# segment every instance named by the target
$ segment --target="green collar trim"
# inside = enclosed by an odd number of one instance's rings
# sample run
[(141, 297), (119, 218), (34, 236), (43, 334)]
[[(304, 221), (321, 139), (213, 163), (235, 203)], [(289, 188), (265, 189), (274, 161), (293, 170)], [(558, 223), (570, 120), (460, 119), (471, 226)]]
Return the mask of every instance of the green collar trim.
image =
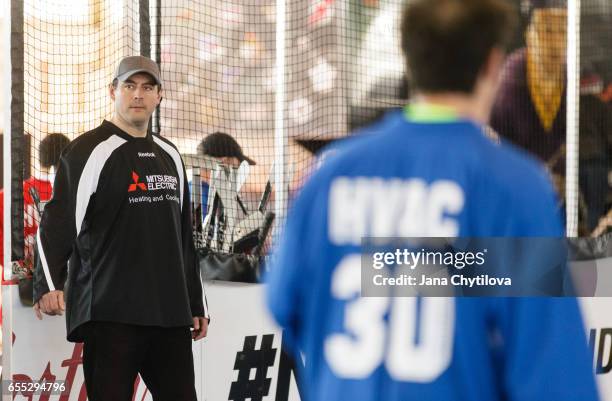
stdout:
[(459, 121), (459, 117), (455, 109), (451, 107), (436, 104), (420, 102), (422, 103), (416, 103), (408, 104), (404, 109), (404, 116), (408, 121), (420, 123), (447, 123)]

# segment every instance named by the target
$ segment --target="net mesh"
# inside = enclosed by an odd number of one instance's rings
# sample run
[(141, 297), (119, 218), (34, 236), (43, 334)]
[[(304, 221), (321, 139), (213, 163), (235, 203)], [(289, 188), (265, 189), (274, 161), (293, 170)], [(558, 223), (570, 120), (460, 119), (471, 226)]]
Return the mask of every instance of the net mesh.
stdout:
[[(287, 0), (286, 7), (285, 87), (276, 86), (277, 3), (271, 0), (225, 1), (199, 0), (50, 0), (46, 1), (24, 0), (24, 108), (23, 131), (30, 142), (26, 146), (25, 178), (49, 179), (40, 159), (41, 141), (51, 133), (61, 133), (71, 139), (99, 125), (102, 119), (111, 117), (113, 106), (107, 91), (119, 58), (129, 55), (148, 53), (162, 66), (164, 98), (153, 120), (153, 129), (176, 144), (188, 163), (196, 220), (197, 243), (230, 252), (238, 239), (249, 240), (252, 248), (254, 230), (262, 226), (266, 211), (275, 211), (282, 220), (284, 210), (274, 210), (274, 197), (283, 190), (291, 196), (300, 186), (314, 162), (313, 153), (330, 140), (345, 136), (353, 129), (373, 121), (389, 108), (402, 105), (411, 98), (399, 44), (399, 18), (403, 0)], [(563, 199), (566, 180), (579, 180), (579, 207), (566, 213), (579, 213), (580, 234), (592, 234), (610, 208), (610, 184), (612, 69), (612, 5), (605, 0), (581, 0), (579, 154), (567, 154), (564, 147), (566, 130), (565, 66), (567, 11), (533, 10), (529, 1), (515, 1), (522, 23), (502, 79), (510, 83), (522, 78), (521, 92), (507, 99), (500, 95), (491, 126), (500, 135), (532, 153), (548, 166)], [(231, 135), (256, 164), (239, 168), (227, 159), (225, 164), (206, 156), (201, 141), (216, 131)], [(285, 173), (280, 188), (273, 186), (267, 206), (260, 205), (280, 154), (284, 154)], [(284, 147), (280, 153), (275, 147), (278, 112), (275, 101), (280, 90), (284, 95)], [(566, 158), (579, 158), (580, 177), (565, 177)], [(25, 220), (38, 221), (36, 207), (26, 205)], [(225, 200), (224, 210), (213, 210), (215, 193)], [(547, 78), (528, 83), (526, 70)], [(26, 233), (26, 260), (31, 254), (32, 235)], [(233, 152), (217, 145), (214, 157)], [(528, 67), (526, 54), (532, 54), (533, 63)]]
[(22, 2), (23, 8), (23, 56), (13, 53), (13, 69), (23, 68), (23, 97), (16, 98), (23, 101), (23, 120), (16, 125), (20, 130), (12, 133), (15, 138), (23, 133), (22, 152), (24, 156), (23, 168), (24, 238), (24, 251), (13, 248), (13, 255), (19, 255), (19, 264), (17, 268), (20, 274), (27, 274), (32, 267), (36, 229), (44, 205), (51, 197), (51, 187), (59, 154), (68, 141), (98, 125), (111, 112), (107, 84), (118, 55), (134, 52), (135, 34), (127, 22), (134, 13), (134, 9), (115, 1), (49, 1), (43, 2), (26, 0)]
[(609, 1), (581, 0), (580, 27), (581, 31), (580, 52), (580, 107), (579, 130), (579, 179), (580, 195), (584, 212), (579, 233), (584, 235), (599, 236), (612, 230), (612, 5)]
[[(123, 0), (73, 1), (56, 0), (47, 2), (28, 1), (24, 3), (24, 50), (23, 67), (25, 75), (23, 132), (32, 142), (23, 148), (31, 151), (26, 168), (26, 179), (52, 180), (53, 170), (41, 164), (41, 143), (49, 134), (60, 133), (71, 139), (97, 126), (112, 115), (113, 107), (107, 91), (118, 60), (125, 55), (148, 54), (160, 64), (163, 80), (163, 100), (153, 119), (153, 129), (176, 144), (185, 159), (191, 179), (197, 244), (226, 252), (253, 252), (261, 238), (256, 238), (265, 222), (269, 210), (281, 216), (285, 210), (274, 210), (274, 199), (279, 191), (294, 193), (308, 174), (313, 158), (313, 151), (330, 139), (346, 135), (345, 98), (341, 84), (341, 52), (337, 51), (340, 27), (333, 2), (292, 2), (287, 5), (287, 45), (284, 66), (287, 85), (282, 90), (286, 100), (284, 105), (285, 167), (281, 184), (274, 182), (274, 159), (280, 154), (275, 150), (276, 82), (276, 5), (274, 1), (127, 1)], [(214, 143), (205, 150), (203, 140), (218, 132), (229, 134), (253, 163), (240, 166), (233, 161), (219, 158), (236, 156), (235, 149), (225, 143)], [(40, 204), (31, 200), (25, 184), (25, 219), (35, 226), (40, 218), (38, 209), (51, 196), (47, 186), (38, 188)], [(26, 260), (32, 259), (34, 236), (26, 232)]]
[[(610, 83), (611, 59), (606, 49), (610, 47), (610, 7), (606, 2), (597, 0), (582, 0), (577, 26), (568, 26), (568, 11), (566, 1), (542, 1), (535, 8), (529, 0), (518, 3), (523, 29), (515, 50), (511, 52), (503, 74), (501, 88), (492, 116), (491, 125), (500, 135), (528, 151), (542, 161), (549, 172), (561, 200), (560, 204), (569, 226), (577, 221), (577, 226), (568, 231), (574, 235), (599, 235), (606, 230), (602, 219), (610, 208), (610, 187), (609, 182), (611, 141), (609, 124), (612, 113), (603, 96), (604, 87)], [(576, 66), (567, 66), (566, 59), (568, 48), (568, 28), (579, 33), (578, 62)], [(577, 112), (577, 137), (567, 140), (568, 116)], [(578, 85), (578, 96), (573, 103), (567, 104), (568, 85)], [(577, 162), (578, 172), (566, 177), (566, 167), (571, 161)], [(567, 82), (569, 68), (576, 68), (577, 82)], [(577, 152), (568, 152), (568, 144), (577, 144)], [(576, 190), (565, 193), (568, 186)]]

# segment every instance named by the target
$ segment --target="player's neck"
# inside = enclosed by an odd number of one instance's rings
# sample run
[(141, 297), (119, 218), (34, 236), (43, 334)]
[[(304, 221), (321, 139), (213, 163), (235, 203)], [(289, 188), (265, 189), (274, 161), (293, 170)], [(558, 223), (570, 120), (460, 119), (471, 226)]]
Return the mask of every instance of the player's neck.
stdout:
[(453, 110), (457, 117), (472, 120), (482, 124), (486, 124), (488, 120), (488, 109), (485, 107), (477, 96), (454, 93), (437, 93), (435, 94), (421, 94), (416, 98), (416, 102), (419, 103), (430, 104), (444, 107)]
[(148, 124), (142, 127), (133, 125), (128, 123), (115, 113), (110, 121), (119, 128), (133, 137), (142, 138), (146, 137), (148, 129)]

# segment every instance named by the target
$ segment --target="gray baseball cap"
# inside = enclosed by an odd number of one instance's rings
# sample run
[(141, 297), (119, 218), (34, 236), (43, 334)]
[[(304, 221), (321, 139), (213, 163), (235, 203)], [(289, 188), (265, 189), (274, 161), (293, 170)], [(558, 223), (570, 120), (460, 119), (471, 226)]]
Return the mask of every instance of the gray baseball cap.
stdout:
[(127, 79), (131, 76), (137, 73), (146, 73), (152, 76), (158, 85), (162, 84), (160, 71), (156, 62), (149, 58), (142, 56), (130, 56), (122, 59), (119, 64), (114, 77), (120, 81), (123, 81)]

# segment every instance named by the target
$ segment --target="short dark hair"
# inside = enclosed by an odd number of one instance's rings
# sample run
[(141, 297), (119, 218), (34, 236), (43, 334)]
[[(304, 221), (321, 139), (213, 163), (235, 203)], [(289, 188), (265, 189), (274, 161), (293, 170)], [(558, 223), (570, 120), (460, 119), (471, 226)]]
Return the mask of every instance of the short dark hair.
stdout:
[(242, 149), (238, 142), (229, 134), (222, 132), (217, 132), (210, 134), (201, 141), (197, 148), (197, 153), (214, 157), (235, 157), (241, 162), (246, 161), (251, 165), (256, 165), (255, 161), (244, 154)]
[(65, 135), (58, 133), (52, 133), (47, 136), (40, 142), (39, 151), (40, 165), (43, 167), (48, 168), (52, 166), (57, 167), (58, 165), (61, 153), (66, 146), (71, 142)]
[(477, 79), (492, 49), (496, 47), (505, 48), (512, 38), (517, 19), (516, 13), (506, 0), (410, 0), (403, 13), (401, 24), (401, 45), (406, 59), (411, 81), (417, 90), (430, 93), (451, 92), (472, 93)]

